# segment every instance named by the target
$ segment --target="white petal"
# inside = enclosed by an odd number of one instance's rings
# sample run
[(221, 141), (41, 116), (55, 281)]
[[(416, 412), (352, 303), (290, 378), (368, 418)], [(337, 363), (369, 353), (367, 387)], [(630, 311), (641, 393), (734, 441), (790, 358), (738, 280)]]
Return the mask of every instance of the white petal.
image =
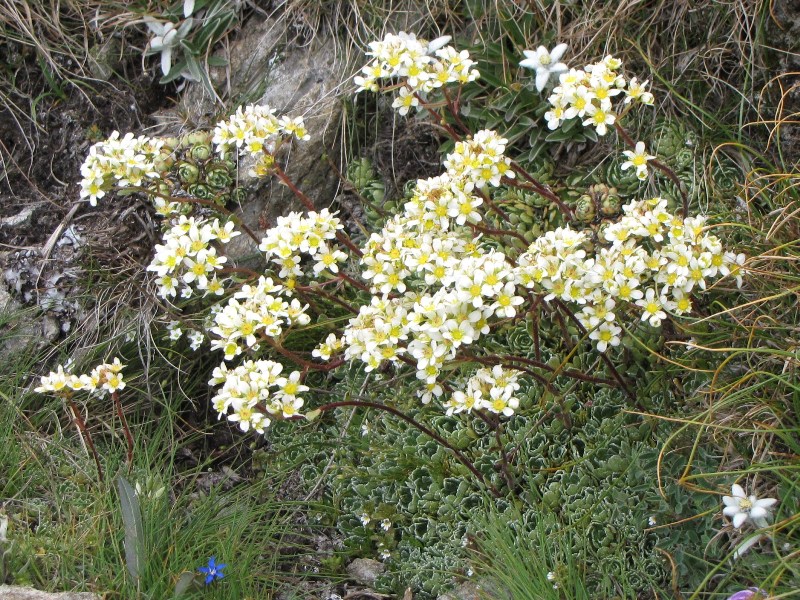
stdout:
[(753, 519), (755, 525), (759, 528), (765, 528), (769, 526), (769, 524), (766, 518), (760, 517), (762, 518), (757, 518)]
[(771, 513), (765, 508), (757, 506), (753, 506), (750, 511), (750, 517), (754, 519), (761, 519), (766, 517)]
[(178, 33), (174, 28), (172, 28), (164, 34), (163, 41), (164, 46), (169, 47), (173, 45), (176, 37)]
[(195, 0), (184, 0), (184, 17), (189, 17), (193, 13), (195, 4)]
[(739, 512), (734, 516), (733, 521), (733, 525), (735, 528), (739, 528), (746, 522), (748, 518), (748, 514), (744, 512)]
[(151, 17), (145, 17), (145, 23), (150, 31), (156, 35), (163, 35), (165, 28), (163, 23), (156, 20)]
[(162, 71), (165, 76), (169, 73), (171, 66), (171, 55), (172, 51), (171, 47), (167, 46), (163, 50), (161, 54), (161, 67)]
[(763, 537), (763, 535), (754, 535), (749, 538), (736, 549), (733, 555), (734, 560), (740, 557)]
[(527, 50), (523, 50), (523, 53), (527, 59), (534, 59), (538, 56), (537, 55), (536, 51)]
[(754, 503), (756, 507), (769, 508), (777, 503), (777, 499), (771, 498), (765, 498), (758, 500)]
[(538, 91), (542, 91), (545, 87), (550, 77), (550, 72), (545, 68), (538, 68), (536, 72), (535, 84)]
[(566, 43), (561, 43), (554, 47), (550, 53), (550, 57), (553, 62), (558, 62), (565, 52), (568, 47)]
[(427, 53), (431, 54), (437, 50), (440, 49), (450, 42), (453, 36), (449, 36), (441, 36), (429, 42), (427, 49)]
[(539, 66), (539, 62), (537, 58), (533, 57), (528, 57), (520, 62), (519, 65), (526, 68), (531, 68), (535, 69)]
[(744, 489), (738, 484), (733, 484), (731, 490), (734, 497), (742, 498), (746, 498), (746, 495)]
[(726, 506), (728, 507), (724, 508), (723, 513), (725, 516), (732, 517), (737, 514), (739, 510), (738, 506)]

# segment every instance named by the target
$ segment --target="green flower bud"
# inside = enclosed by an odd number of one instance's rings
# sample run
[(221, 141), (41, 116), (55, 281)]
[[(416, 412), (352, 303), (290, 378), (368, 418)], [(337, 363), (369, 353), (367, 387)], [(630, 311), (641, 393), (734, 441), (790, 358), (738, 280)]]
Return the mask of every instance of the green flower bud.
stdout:
[(208, 159), (212, 156), (213, 152), (212, 148), (210, 144), (203, 143), (193, 145), (190, 150), (190, 155), (193, 160), (198, 161), (204, 161)]
[(596, 213), (596, 205), (594, 199), (588, 194), (583, 194), (578, 200), (575, 205), (574, 213), (577, 220), (583, 223), (589, 223), (594, 220)]
[(192, 184), (198, 181), (200, 173), (200, 169), (195, 164), (185, 161), (181, 161), (176, 164), (175, 170), (180, 181), (185, 184)]
[(231, 191), (230, 198), (232, 202), (239, 203), (243, 203), (247, 198), (247, 192), (243, 187), (238, 187)]
[(222, 189), (230, 186), (233, 182), (233, 177), (231, 176), (231, 172), (223, 162), (217, 162), (210, 165), (206, 170), (205, 175), (206, 183), (213, 188), (218, 189)]
[(215, 195), (209, 186), (202, 183), (197, 183), (187, 186), (187, 192), (192, 196), (199, 199), (213, 199)]
[(196, 131), (187, 135), (186, 138), (187, 145), (191, 145), (192, 146), (200, 144), (201, 145), (209, 145), (214, 135), (209, 131)]

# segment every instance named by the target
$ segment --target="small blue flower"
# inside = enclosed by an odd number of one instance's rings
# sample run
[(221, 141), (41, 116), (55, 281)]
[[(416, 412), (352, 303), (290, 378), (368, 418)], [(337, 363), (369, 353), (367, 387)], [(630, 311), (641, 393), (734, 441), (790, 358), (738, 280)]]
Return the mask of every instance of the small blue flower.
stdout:
[(199, 572), (205, 575), (205, 584), (208, 585), (212, 583), (216, 579), (221, 579), (225, 576), (222, 570), (228, 565), (224, 564), (216, 564), (215, 558), (213, 555), (209, 560), (209, 561), (207, 566), (199, 567)]

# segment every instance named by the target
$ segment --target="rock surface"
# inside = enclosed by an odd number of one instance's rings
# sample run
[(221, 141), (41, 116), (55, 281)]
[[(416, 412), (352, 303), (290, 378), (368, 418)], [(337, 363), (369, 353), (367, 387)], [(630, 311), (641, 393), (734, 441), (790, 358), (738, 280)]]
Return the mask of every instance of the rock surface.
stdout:
[(84, 592), (80, 592), (48, 593), (31, 588), (12, 586), (0, 585), (0, 600), (100, 600), (100, 596), (92, 593)]
[(451, 591), (439, 596), (436, 600), (484, 600), (487, 598), (493, 598), (497, 600), (513, 600), (509, 594), (499, 590), (490, 583), (486, 581), (464, 581)]
[[(320, 32), (308, 45), (287, 43), (287, 25), (281, 18), (252, 18), (247, 21), (225, 57), (229, 63), (230, 82), (225, 82), (217, 69), (215, 84), (221, 87), (228, 83), (227, 97), (247, 99), (240, 102), (267, 105), (277, 110), (277, 115), (303, 116), (310, 137), (307, 141), (295, 142), (285, 158), (287, 174), (318, 208), (329, 206), (336, 194), (338, 175), (330, 165), (329, 159), (338, 165), (338, 138), (343, 110), (340, 88), (347, 77), (345, 61), (340, 58), (334, 38)], [(240, 207), (239, 212), (245, 224), (259, 236), (269, 227), (274, 225), (277, 217), (293, 210), (306, 210), (288, 189), (271, 180), (261, 181), (248, 176), (248, 164), (243, 160), (239, 170), (239, 181), (251, 189), (248, 201)], [(212, 127), (221, 117), (219, 107), (198, 82), (189, 85), (175, 114), (184, 115), (189, 123), (197, 127)], [(245, 235), (236, 237), (227, 248), (228, 255), (240, 260), (258, 254), (257, 244)]]
[(356, 559), (347, 566), (347, 572), (358, 584), (373, 587), (377, 579), (385, 570), (385, 565), (377, 560), (369, 559)]

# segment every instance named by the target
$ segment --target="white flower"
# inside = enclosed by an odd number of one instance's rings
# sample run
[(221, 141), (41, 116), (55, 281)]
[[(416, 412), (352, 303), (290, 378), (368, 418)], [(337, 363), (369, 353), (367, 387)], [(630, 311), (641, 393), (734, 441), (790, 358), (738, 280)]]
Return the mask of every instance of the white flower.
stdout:
[(174, 23), (170, 22), (161, 22), (148, 16), (145, 21), (151, 32), (156, 35), (150, 40), (150, 50), (156, 52), (161, 52), (161, 68), (164, 75), (168, 74), (171, 68), (172, 62), (172, 50), (188, 33), (192, 26), (192, 19), (186, 19), (177, 29)]
[(758, 499), (755, 495), (747, 496), (743, 488), (737, 484), (733, 484), (731, 491), (733, 496), (723, 496), (723, 503), (726, 507), (722, 510), (724, 515), (732, 518), (732, 523), (735, 528), (741, 528), (744, 523), (751, 519), (757, 527), (766, 527), (767, 521), (772, 515), (769, 509), (777, 503), (777, 499), (771, 498)]
[(655, 158), (655, 156), (647, 154), (644, 142), (637, 142), (633, 151), (628, 150), (622, 151), (628, 160), (624, 162), (620, 165), (620, 169), (624, 171), (631, 167), (635, 167), (637, 177), (641, 180), (647, 179), (647, 162)]
[(557, 45), (552, 51), (548, 51), (544, 46), (539, 46), (536, 51), (522, 51), (527, 58), (520, 62), (520, 66), (535, 69), (536, 72), (535, 83), (537, 90), (541, 92), (546, 86), (551, 76), (567, 71), (566, 65), (559, 61), (567, 49), (567, 45), (562, 43)]

